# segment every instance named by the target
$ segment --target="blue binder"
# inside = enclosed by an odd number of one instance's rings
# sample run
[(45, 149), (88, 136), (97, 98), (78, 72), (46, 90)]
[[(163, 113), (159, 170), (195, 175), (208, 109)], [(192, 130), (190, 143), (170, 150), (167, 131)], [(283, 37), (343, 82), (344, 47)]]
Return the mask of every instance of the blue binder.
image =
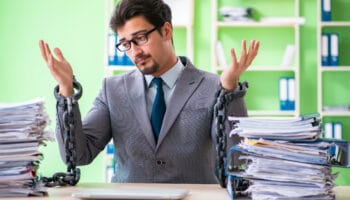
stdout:
[(125, 52), (121, 52), (116, 49), (115, 44), (117, 44), (119, 41), (118, 35), (114, 33), (110, 33), (108, 36), (108, 58), (108, 65), (111, 66), (111, 65), (118, 66), (131, 66), (135, 65), (133, 63), (126, 54)]
[(329, 49), (330, 53), (329, 62), (330, 66), (339, 66), (339, 34), (337, 33), (331, 33), (330, 36), (330, 51)]
[(330, 38), (329, 34), (325, 33), (322, 33), (321, 38), (321, 57), (322, 61), (321, 62), (322, 66), (329, 66), (329, 58), (330, 52), (329, 54), (330, 47), (329, 42), (330, 44)]
[(322, 21), (331, 21), (331, 0), (321, 0), (322, 4), (321, 2), (321, 9)]
[(288, 98), (287, 102), (288, 106), (288, 110), (295, 110), (295, 79), (293, 78), (289, 78), (287, 79), (288, 83)]
[(281, 77), (279, 81), (279, 92), (280, 110), (284, 111), (289, 110), (295, 110), (295, 79), (290, 77)]
[(107, 51), (108, 57), (108, 64), (109, 66), (113, 65), (117, 65), (118, 63), (117, 57), (115, 57), (116, 53), (117, 49), (116, 51), (115, 45), (117, 41), (117, 35), (112, 33), (111, 32), (108, 36), (108, 47)]
[(279, 96), (280, 106), (280, 110), (288, 110), (288, 79), (284, 77), (282, 77), (281, 79), (280, 77), (279, 84)]

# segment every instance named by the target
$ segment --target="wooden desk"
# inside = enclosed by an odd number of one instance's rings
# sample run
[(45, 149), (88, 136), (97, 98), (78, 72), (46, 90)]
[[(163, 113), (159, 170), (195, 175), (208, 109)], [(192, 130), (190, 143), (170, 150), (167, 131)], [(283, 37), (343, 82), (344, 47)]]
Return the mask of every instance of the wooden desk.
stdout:
[[(79, 189), (86, 188), (172, 188), (187, 189), (190, 191), (188, 196), (184, 200), (230, 200), (226, 190), (215, 184), (121, 184), (117, 183), (109, 184), (105, 183), (89, 184), (83, 183), (78, 185), (74, 187), (52, 188), (48, 189), (49, 196), (45, 197), (16, 198), (0, 198), (0, 200), (7, 200), (11, 199), (22, 200), (37, 200), (41, 199), (46, 200), (76, 200), (75, 198), (71, 197), (71, 193)], [(339, 186), (334, 189), (337, 195), (337, 200), (350, 200), (350, 186)]]

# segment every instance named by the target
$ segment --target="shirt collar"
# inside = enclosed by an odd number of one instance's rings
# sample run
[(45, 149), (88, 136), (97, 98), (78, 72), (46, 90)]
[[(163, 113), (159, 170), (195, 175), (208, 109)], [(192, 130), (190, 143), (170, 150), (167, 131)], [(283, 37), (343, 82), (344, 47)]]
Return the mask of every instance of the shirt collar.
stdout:
[[(163, 74), (160, 76), (163, 80), (167, 87), (172, 88), (175, 86), (176, 81), (184, 68), (184, 66), (181, 61), (179, 57), (177, 60), (177, 63), (171, 68)], [(154, 76), (150, 75), (144, 75), (148, 88), (151, 87), (152, 79), (153, 81)]]

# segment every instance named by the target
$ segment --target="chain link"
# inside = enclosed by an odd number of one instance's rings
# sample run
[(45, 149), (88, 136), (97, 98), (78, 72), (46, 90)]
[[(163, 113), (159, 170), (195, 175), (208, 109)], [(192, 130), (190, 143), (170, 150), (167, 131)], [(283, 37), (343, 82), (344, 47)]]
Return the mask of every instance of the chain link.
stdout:
[(216, 104), (214, 106), (214, 114), (216, 121), (216, 174), (219, 180), (220, 185), (224, 188), (226, 187), (227, 179), (225, 168), (227, 160), (226, 149), (227, 141), (225, 131), (225, 126), (227, 101), (225, 97), (226, 92), (223, 90), (219, 90), (221, 91), (218, 91)]
[(235, 99), (233, 98), (243, 97), (247, 87), (248, 89), (248, 84), (245, 80), (243, 83), (239, 83), (239, 88), (238, 92), (228, 92), (223, 89), (219, 90), (216, 95), (217, 99), (216, 103), (214, 106), (214, 114), (216, 126), (216, 174), (218, 179), (221, 187), (226, 188), (228, 180), (228, 171), (226, 170), (231, 170), (233, 166), (228, 164), (227, 153), (227, 139), (225, 123), (227, 118), (227, 108), (229, 103)]
[(60, 87), (56, 86), (55, 91), (55, 96), (57, 100), (57, 106), (62, 106), (64, 111), (63, 116), (64, 141), (66, 155), (67, 173), (60, 172), (56, 173), (51, 177), (41, 177), (42, 183), (47, 187), (51, 187), (71, 185), (74, 186), (79, 182), (80, 176), (80, 169), (76, 167), (76, 157), (77, 159), (76, 150), (76, 146), (74, 134), (75, 127), (74, 120), (74, 113), (73, 106), (77, 104), (78, 99), (82, 96), (82, 87), (79, 82), (78, 83), (73, 76), (73, 85), (77, 92), (72, 96), (68, 97), (64, 97), (59, 94), (59, 88)]

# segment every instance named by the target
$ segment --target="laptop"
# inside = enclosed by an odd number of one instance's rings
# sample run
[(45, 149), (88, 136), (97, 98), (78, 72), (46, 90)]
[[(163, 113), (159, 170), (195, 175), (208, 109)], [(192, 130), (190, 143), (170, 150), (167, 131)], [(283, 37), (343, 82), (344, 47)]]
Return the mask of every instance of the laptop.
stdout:
[(185, 189), (175, 189), (171, 188), (167, 189), (163, 188), (159, 189), (149, 188), (108, 188), (102, 189), (78, 189), (72, 193), (72, 197), (80, 199), (99, 199), (103, 200), (118, 199), (126, 199), (130, 200), (131, 199), (135, 200), (139, 199), (148, 200), (163, 200), (165, 199), (178, 200), (182, 199), (188, 195), (189, 191)]

